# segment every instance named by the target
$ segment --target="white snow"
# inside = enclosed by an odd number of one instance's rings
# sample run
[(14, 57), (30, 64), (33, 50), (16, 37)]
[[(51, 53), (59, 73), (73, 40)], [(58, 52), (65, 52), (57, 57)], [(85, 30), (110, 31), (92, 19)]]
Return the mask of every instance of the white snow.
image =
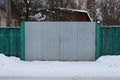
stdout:
[(116, 55), (118, 56), (103, 56), (99, 58), (96, 62), (101, 63), (108, 66), (113, 67), (120, 68), (120, 56)]
[[(26, 61), (22, 61), (18, 58), (12, 57), (8, 57), (2, 54), (0, 54), (0, 80), (2, 80), (2, 78), (21, 78), (19, 77), (26, 78), (38, 78), (37, 80), (39, 80), (39, 78), (43, 79), (57, 79), (66, 80), (68, 79), (75, 80), (73, 79), (78, 80), (84, 79), (87, 80), (99, 80), (96, 78), (103, 80), (102, 78), (106, 78), (104, 80), (120, 80), (120, 56), (106, 56), (100, 57), (97, 61), (89, 62), (78, 62), (80, 61), (73, 62), (69, 62), (51, 61), (34, 61), (30, 62)], [(110, 79), (107, 79), (108, 78)]]
[(100, 23), (100, 21), (97, 21), (97, 23)]
[(7, 65), (19, 62), (20, 62), (22, 61), (18, 58), (14, 57), (8, 57), (2, 54), (0, 54), (0, 65)]
[(76, 9), (67, 8), (63, 8), (59, 7), (58, 9), (63, 10), (74, 11), (72, 12), (76, 11), (77, 12), (88, 13), (88, 11)]
[(42, 21), (46, 19), (46, 16), (41, 14), (42, 13), (37, 13), (37, 15), (36, 13), (34, 17), (31, 17), (37, 21)]

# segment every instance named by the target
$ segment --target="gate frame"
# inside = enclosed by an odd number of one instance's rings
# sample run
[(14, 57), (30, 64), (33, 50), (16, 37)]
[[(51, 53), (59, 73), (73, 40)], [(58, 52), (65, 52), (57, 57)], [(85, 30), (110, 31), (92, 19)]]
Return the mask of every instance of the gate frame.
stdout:
[(20, 55), (21, 60), (25, 60), (25, 22), (21, 22), (20, 25), (20, 40), (21, 38), (20, 43), (21, 43), (20, 50), (21, 54)]
[(96, 46), (95, 44), (96, 48), (96, 51), (95, 55), (96, 61), (100, 56), (100, 25), (101, 27), (100, 23), (96, 23)]
[[(25, 22), (21, 22), (20, 25), (20, 37), (21, 41), (20, 39), (21, 46), (20, 47), (21, 49), (20, 50), (21, 54), (20, 55), (21, 60), (25, 60)], [(96, 34), (95, 38), (96, 36), (95, 40), (96, 38), (95, 43), (95, 48), (96, 46), (95, 55), (95, 59), (98, 59), (100, 56), (100, 25), (101, 27), (100, 23), (96, 23)]]

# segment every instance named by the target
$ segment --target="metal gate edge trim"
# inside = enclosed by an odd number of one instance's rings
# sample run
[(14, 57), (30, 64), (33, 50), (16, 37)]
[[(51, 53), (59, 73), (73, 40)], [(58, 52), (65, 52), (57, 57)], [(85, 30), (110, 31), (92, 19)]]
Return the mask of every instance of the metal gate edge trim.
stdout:
[(20, 24), (20, 44), (21, 42), (20, 49), (21, 47), (20, 52), (20, 56), (21, 60), (25, 60), (25, 34), (24, 27), (25, 29), (25, 24), (26, 23), (22, 22)]
[(100, 56), (100, 23), (96, 23), (96, 50), (95, 57), (97, 60)]

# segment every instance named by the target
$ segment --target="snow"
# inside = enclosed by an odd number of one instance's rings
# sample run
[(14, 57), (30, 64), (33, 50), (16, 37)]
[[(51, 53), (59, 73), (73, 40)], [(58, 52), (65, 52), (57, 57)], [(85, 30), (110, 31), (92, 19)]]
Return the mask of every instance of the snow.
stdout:
[(0, 67), (3, 66), (7, 65), (16, 64), (20, 62), (22, 61), (18, 58), (14, 57), (8, 57), (2, 54), (0, 54)]
[(104, 79), (107, 80), (107, 78), (109, 78), (108, 80), (120, 80), (120, 56), (104, 56), (100, 57), (97, 61), (87, 62), (81, 62), (77, 61), (75, 62), (71, 62), (49, 61), (31, 61), (33, 62), (27, 61), (22, 61), (18, 58), (14, 57), (8, 57), (2, 54), (0, 54), (0, 79), (3, 78), (21, 78), (19, 77), (26, 78), (33, 78), (50, 79), (59, 79), (66, 80), (70, 79), (72, 80), (76, 79), (94, 80), (99, 80), (96, 78), (99, 78), (103, 80), (102, 78), (106, 78)]
[(83, 10), (76, 9), (64, 8), (59, 7), (58, 9), (62, 10), (66, 10), (76, 12), (89, 13), (87, 11)]
[(42, 21), (46, 19), (46, 16), (41, 14), (42, 13), (37, 13), (37, 15), (36, 13), (34, 17), (31, 17), (37, 21)]
[(97, 21), (97, 23), (100, 23), (100, 21)]
[(96, 62), (102, 63), (102, 64), (113, 67), (120, 68), (120, 56), (103, 56), (99, 58)]

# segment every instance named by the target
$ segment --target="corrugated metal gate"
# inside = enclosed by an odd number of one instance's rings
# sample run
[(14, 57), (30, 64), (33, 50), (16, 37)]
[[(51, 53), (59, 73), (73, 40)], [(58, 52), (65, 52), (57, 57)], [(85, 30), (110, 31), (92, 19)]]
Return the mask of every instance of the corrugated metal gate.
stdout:
[(95, 54), (96, 48), (95, 50), (96, 43), (95, 45), (96, 39), (96, 23), (92, 22), (31, 22), (25, 22), (25, 60), (59, 60), (63, 61), (62, 60), (66, 61), (70, 60), (74, 61), (81, 60), (95, 60)]

